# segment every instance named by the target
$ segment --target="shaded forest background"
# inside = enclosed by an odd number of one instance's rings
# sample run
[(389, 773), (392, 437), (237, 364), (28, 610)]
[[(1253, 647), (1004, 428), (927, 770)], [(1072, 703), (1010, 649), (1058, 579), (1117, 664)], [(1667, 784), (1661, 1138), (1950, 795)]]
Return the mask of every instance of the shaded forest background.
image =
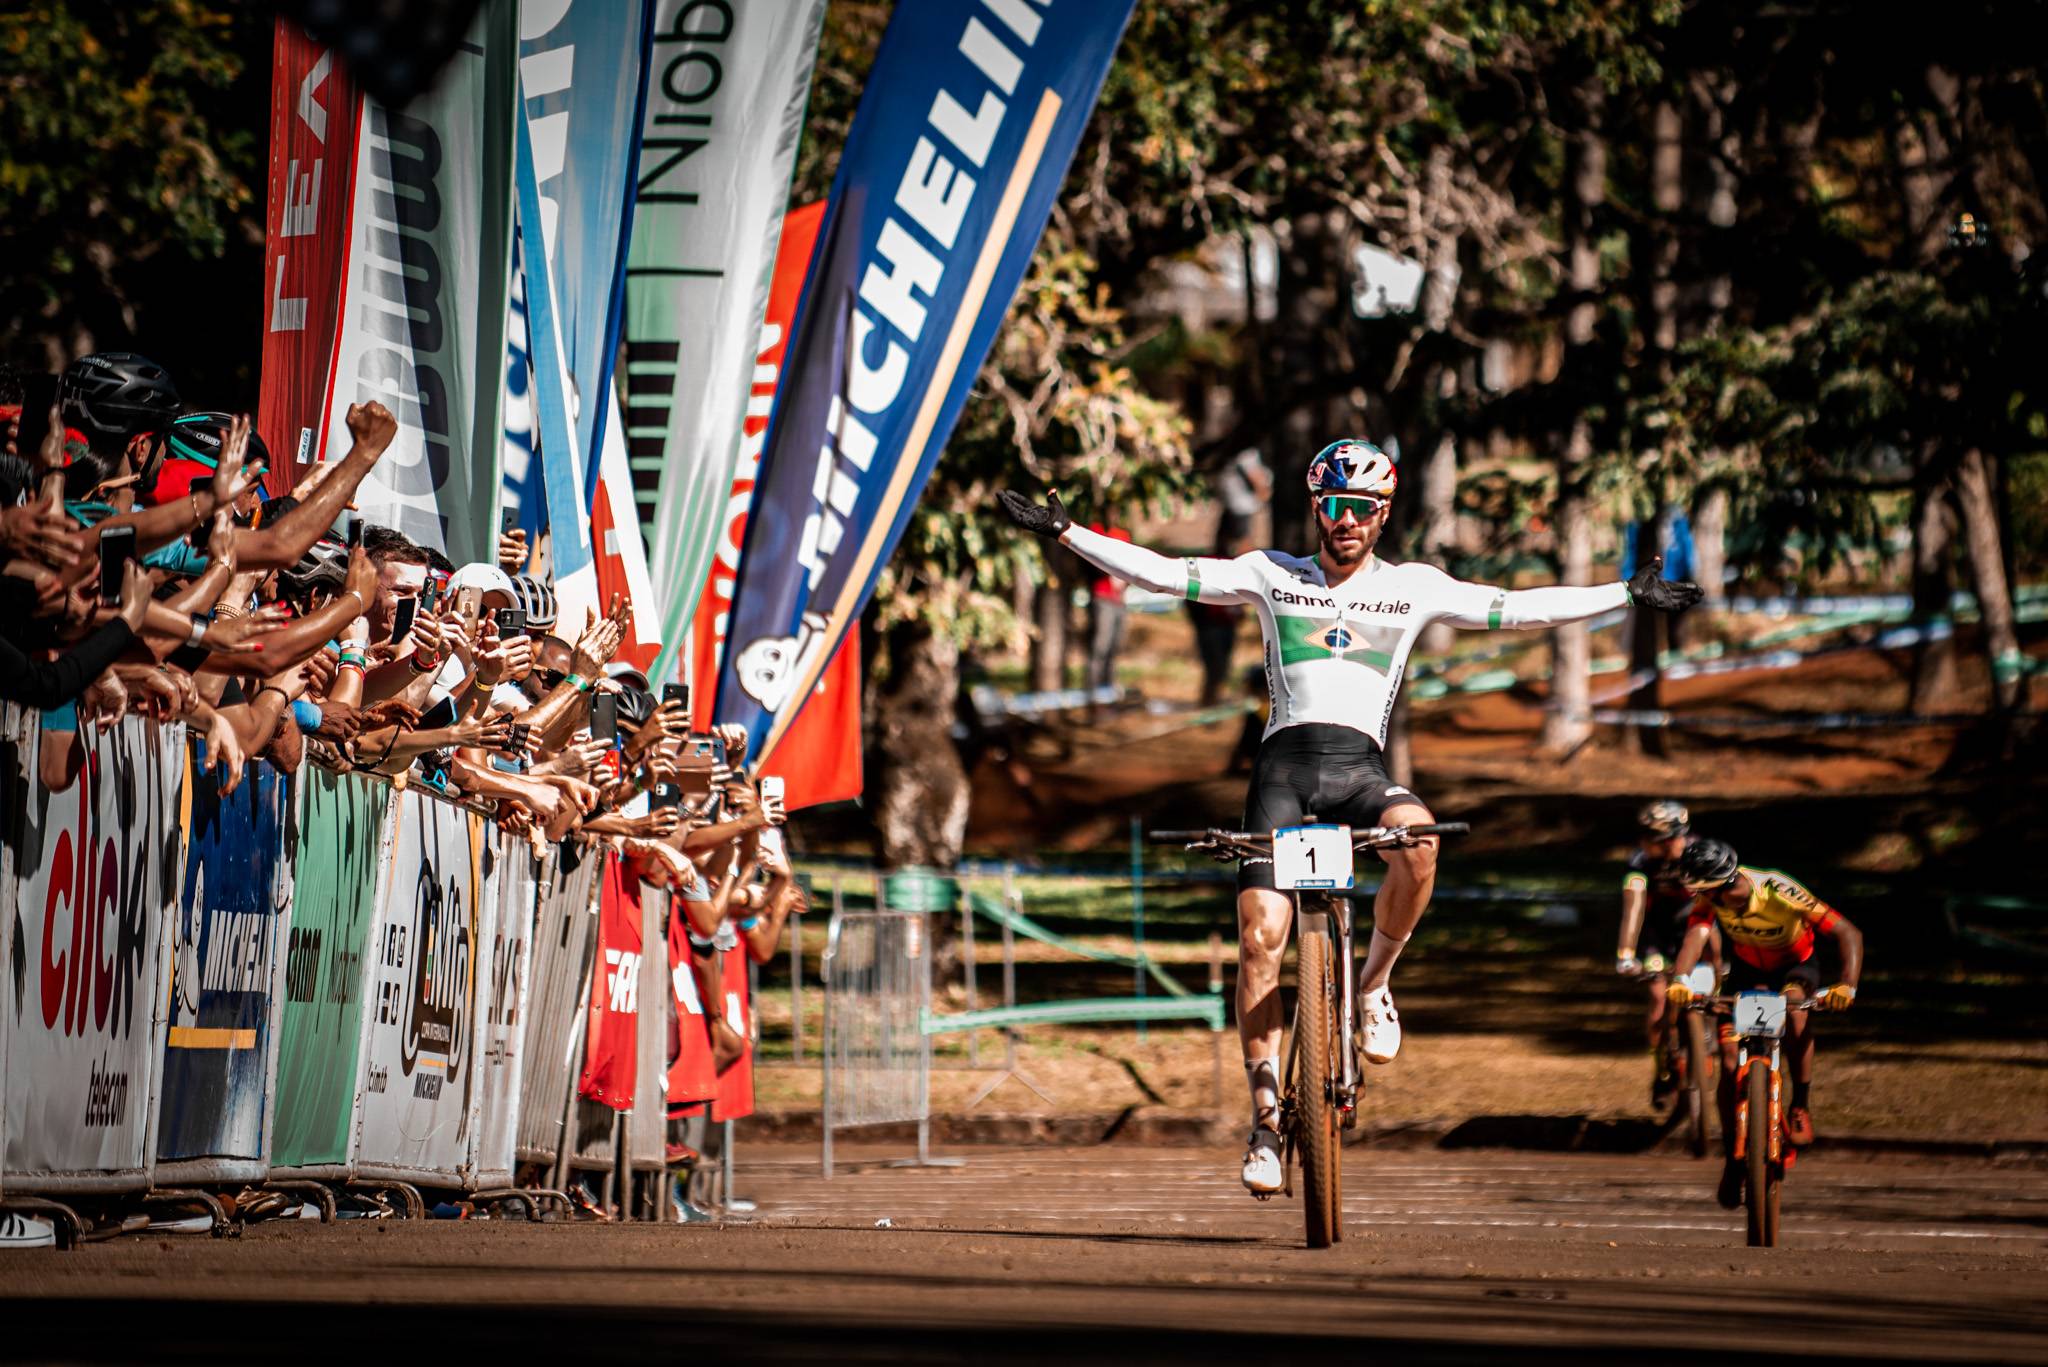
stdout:
[[(1276, 468), (1275, 541), (1305, 547), (1311, 536), (1299, 463), (1336, 434), (1397, 440), (1404, 464), (1396, 550), (1475, 576), (1587, 582), (1619, 522), (1687, 513), (1707, 584), (1778, 588), (1851, 581), (1909, 591), (1930, 616), (1963, 587), (1980, 601), (1997, 708), (2010, 716), (2023, 697), (2014, 586), (2048, 570), (2048, 303), (2034, 246), (2048, 230), (2048, 98), (2038, 44), (2048, 4), (1974, 0), (1954, 4), (1383, 0), (1255, 5), (1206, 0), (1141, 0), (1036, 261), (870, 616), (870, 809), (891, 862), (951, 862), (965, 824), (965, 778), (949, 736), (963, 655), (1034, 651), (1039, 681), (1059, 678), (1070, 574), (990, 518), (994, 488), (1060, 486), (1079, 515), (1131, 522), (1206, 494), (1208, 472), (1249, 444)], [(259, 7), (72, 2), (0, 9), (0, 190), (9, 206), (0, 287), (0, 357), (44, 369), (95, 348), (135, 348), (173, 363), (189, 400), (212, 408), (255, 406), (271, 20)], [(793, 204), (824, 195), (889, 7), (869, 0), (832, 0)], [(1555, 632), (1548, 746), (1565, 755), (1585, 740), (1590, 647), (1583, 627)], [(1365, 318), (1351, 305), (1362, 245), (1418, 262), (1426, 273), (1413, 310)], [(1913, 707), (1938, 711), (1955, 685), (1954, 643), (1934, 642), (1916, 660)], [(1243, 307), (1191, 316), (1171, 304), (1190, 271), (1243, 289)], [(1654, 662), (1661, 641), (1649, 623), (1631, 633), (1637, 662)]]

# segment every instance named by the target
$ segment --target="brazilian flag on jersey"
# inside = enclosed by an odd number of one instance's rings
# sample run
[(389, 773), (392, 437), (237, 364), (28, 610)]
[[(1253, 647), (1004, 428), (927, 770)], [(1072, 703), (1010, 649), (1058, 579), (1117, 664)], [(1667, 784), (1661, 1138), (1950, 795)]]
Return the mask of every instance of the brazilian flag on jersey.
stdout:
[(1364, 666), (1384, 674), (1391, 669), (1394, 651), (1403, 637), (1403, 629), (1304, 616), (1275, 615), (1282, 667), (1324, 659), (1337, 659)]

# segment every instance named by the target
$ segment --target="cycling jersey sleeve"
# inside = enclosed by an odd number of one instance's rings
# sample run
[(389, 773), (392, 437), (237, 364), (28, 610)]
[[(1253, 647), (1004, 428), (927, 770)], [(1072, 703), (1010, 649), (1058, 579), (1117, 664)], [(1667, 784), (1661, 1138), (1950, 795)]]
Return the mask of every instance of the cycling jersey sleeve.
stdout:
[(1434, 596), (1433, 618), (1461, 628), (1486, 630), (1544, 628), (1583, 620), (1628, 604), (1627, 586), (1622, 582), (1593, 586), (1554, 586), (1517, 590), (1456, 580), (1438, 570), (1443, 579)]
[(1239, 561), (1205, 557), (1174, 559), (1126, 541), (1114, 539), (1075, 524), (1062, 534), (1061, 541), (1092, 564), (1112, 576), (1154, 592), (1182, 596), (1189, 600), (1214, 604), (1251, 601), (1260, 594), (1260, 585), (1251, 571)]

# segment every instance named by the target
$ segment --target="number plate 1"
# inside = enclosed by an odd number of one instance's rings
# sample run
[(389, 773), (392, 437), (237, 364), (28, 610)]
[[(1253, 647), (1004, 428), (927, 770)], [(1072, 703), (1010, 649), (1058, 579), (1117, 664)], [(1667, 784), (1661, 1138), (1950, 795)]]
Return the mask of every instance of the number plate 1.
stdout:
[(1274, 830), (1274, 852), (1275, 884), (1279, 890), (1349, 890), (1354, 887), (1352, 833), (1348, 826), (1320, 824)]
[(1786, 999), (1781, 993), (1745, 992), (1737, 995), (1733, 1015), (1733, 1030), (1738, 1037), (1753, 1037), (1780, 1038), (1785, 1034), (1786, 1010)]

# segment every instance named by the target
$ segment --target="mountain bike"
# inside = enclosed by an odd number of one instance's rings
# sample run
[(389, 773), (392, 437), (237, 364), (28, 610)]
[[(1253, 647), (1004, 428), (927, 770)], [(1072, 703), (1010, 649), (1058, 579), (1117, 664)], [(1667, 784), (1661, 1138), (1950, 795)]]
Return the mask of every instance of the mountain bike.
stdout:
[[(1707, 1084), (1711, 1068), (1706, 1022), (1697, 1011), (1672, 1012), (1657, 1062), (1661, 1070), (1667, 1060), (1677, 1079), (1676, 1096), (1669, 1124), (1684, 1131), (1688, 1150), (1694, 1158), (1703, 1158), (1708, 1150), (1707, 1119), (1712, 1103)], [(1653, 951), (1642, 960), (1645, 977), (1665, 974), (1669, 968), (1663, 954)], [(1713, 970), (1704, 963), (1694, 970), (1706, 980), (1695, 990), (1712, 991)]]
[(1686, 1014), (1695, 1018), (1705, 1010), (1732, 1015), (1731, 1028), (1737, 1040), (1736, 1113), (1733, 1135), (1733, 1156), (1747, 1165), (1744, 1192), (1749, 1247), (1776, 1247), (1779, 1239), (1780, 1185), (1796, 1161), (1797, 1150), (1786, 1141), (1784, 1109), (1781, 1100), (1781, 1041), (1786, 1033), (1789, 1013), (1820, 1009), (1816, 1000), (1791, 1001), (1780, 992), (1749, 991), (1701, 999), (1688, 1006)]
[(1297, 916), (1297, 1002), (1282, 1082), (1280, 1120), (1285, 1195), (1293, 1197), (1293, 1160), (1301, 1164), (1307, 1246), (1322, 1249), (1342, 1239), (1341, 1132), (1355, 1127), (1362, 1070), (1354, 1038), (1358, 982), (1353, 967), (1353, 857), (1356, 851), (1413, 845), (1422, 838), (1469, 832), (1469, 823), (1437, 823), (1360, 829), (1312, 823), (1261, 834), (1215, 830), (1150, 832), (1154, 840), (1182, 842), (1225, 863), (1247, 858), (1273, 860), (1276, 888), (1293, 893)]

